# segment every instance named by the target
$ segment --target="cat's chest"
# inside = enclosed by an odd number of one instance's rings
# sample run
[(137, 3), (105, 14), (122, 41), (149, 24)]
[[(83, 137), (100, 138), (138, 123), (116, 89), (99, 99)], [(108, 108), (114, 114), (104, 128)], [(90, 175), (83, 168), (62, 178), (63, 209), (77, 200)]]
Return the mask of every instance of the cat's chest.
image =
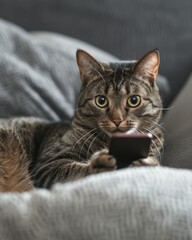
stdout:
[(91, 130), (87, 131), (81, 131), (77, 132), (71, 131), (66, 134), (61, 140), (60, 148), (60, 152), (66, 156), (72, 158), (77, 157), (80, 159), (87, 159), (95, 152), (108, 147), (109, 141), (108, 137), (106, 137), (106, 135), (94, 130)]
[(108, 147), (108, 144), (109, 140), (104, 133), (99, 132), (91, 129), (87, 131), (80, 130), (76, 129), (70, 129), (70, 130), (62, 134), (52, 136), (51, 135), (49, 141), (47, 138), (47, 140), (41, 151), (40, 155), (45, 161), (53, 159), (63, 159), (63, 158), (71, 160), (75, 159), (81, 161), (85, 161), (90, 158), (91, 155), (95, 152)]

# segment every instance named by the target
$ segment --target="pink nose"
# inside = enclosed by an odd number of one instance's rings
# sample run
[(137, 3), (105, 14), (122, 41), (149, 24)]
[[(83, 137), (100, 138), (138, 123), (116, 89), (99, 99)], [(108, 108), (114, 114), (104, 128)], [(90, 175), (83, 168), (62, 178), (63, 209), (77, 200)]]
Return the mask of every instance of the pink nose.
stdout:
[(118, 127), (121, 123), (123, 120), (119, 119), (113, 119), (112, 122), (115, 123), (116, 126)]

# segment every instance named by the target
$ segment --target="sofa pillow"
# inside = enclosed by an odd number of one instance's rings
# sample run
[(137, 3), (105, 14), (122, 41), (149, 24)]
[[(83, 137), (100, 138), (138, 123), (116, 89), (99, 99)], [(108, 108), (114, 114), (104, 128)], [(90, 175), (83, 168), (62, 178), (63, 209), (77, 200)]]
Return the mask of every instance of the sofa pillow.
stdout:
[[(81, 83), (75, 57), (75, 52), (79, 47), (89, 52), (99, 59), (109, 61), (115, 61), (115, 57), (99, 49), (81, 41), (68, 37), (52, 33), (28, 33), (17, 26), (0, 19), (0, 108), (0, 117), (29, 116), (33, 116), (56, 121), (61, 120), (70, 121), (74, 113), (75, 103), (80, 87)], [(167, 80), (161, 76), (158, 82), (163, 96), (167, 95)]]
[(163, 165), (180, 168), (188, 168), (192, 169), (192, 109), (191, 105), (192, 101), (192, 73), (185, 86), (182, 90), (180, 94), (174, 102), (171, 108), (166, 115), (164, 120), (165, 134), (165, 151), (163, 159)]
[(171, 0), (167, 1), (157, 0), (138, 0), (134, 1), (122, 0), (83, 0), (79, 1), (73, 0), (40, 0), (36, 1), (32, 0), (1, 0), (0, 15), (9, 20), (21, 25), (28, 30), (37, 30), (45, 29), (49, 31), (54, 31), (80, 39), (93, 44), (121, 58), (125, 59), (128, 57), (133, 58), (138, 57), (146, 51), (156, 48), (160, 49), (161, 57), (161, 72), (168, 77), (171, 88), (171, 94), (164, 101), (166, 105), (170, 104), (181, 89), (185, 82), (191, 70), (192, 52), (191, 41), (192, 43), (192, 23), (191, 18), (192, 0), (185, 0), (183, 5), (180, 0)]
[(2, 240), (63, 240), (82, 240), (84, 239), (99, 240), (177, 240), (192, 239), (192, 233), (191, 229), (192, 223), (192, 172), (188, 170), (180, 170), (176, 169), (159, 167), (153, 168), (145, 167), (120, 170), (91, 176), (79, 181), (63, 184), (56, 184), (50, 191), (41, 189), (19, 194), (0, 193), (0, 235)]

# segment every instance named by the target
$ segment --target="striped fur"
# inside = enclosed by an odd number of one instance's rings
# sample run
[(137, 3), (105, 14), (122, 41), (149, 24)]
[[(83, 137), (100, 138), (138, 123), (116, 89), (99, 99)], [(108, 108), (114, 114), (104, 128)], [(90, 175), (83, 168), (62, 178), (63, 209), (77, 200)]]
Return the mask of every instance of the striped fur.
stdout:
[(0, 188), (0, 192), (17, 192), (28, 191), (32, 189), (33, 188), (33, 184), (30, 177), (28, 169), (28, 159), (25, 153), (25, 151), (23, 151), (22, 147), (17, 138), (15, 137), (13, 132), (1, 130), (0, 133)]
[[(106, 171), (111, 171), (116, 169), (116, 160), (108, 154), (108, 150), (110, 137), (113, 132), (125, 132), (132, 130), (141, 133), (152, 133), (153, 139), (148, 159), (138, 159), (138, 161), (133, 162), (132, 166), (148, 165), (152, 166), (159, 165), (159, 162), (163, 145), (163, 136), (159, 122), (162, 110), (162, 104), (156, 82), (159, 64), (159, 55), (157, 51), (152, 51), (147, 54), (139, 61), (134, 61), (111, 63), (102, 63), (97, 61), (87, 53), (81, 50), (77, 50), (77, 63), (79, 68), (82, 81), (82, 86), (77, 103), (77, 106), (72, 123), (69, 126), (64, 123), (51, 123), (33, 118), (21, 118), (5, 120), (0, 121), (0, 191), (26, 191), (30, 190), (34, 187), (50, 187), (53, 183), (73, 181), (89, 175)], [(132, 96), (139, 96), (140, 102), (139, 106), (133, 107), (128, 104), (128, 99)], [(99, 105), (104, 96), (107, 104), (105, 107)]]

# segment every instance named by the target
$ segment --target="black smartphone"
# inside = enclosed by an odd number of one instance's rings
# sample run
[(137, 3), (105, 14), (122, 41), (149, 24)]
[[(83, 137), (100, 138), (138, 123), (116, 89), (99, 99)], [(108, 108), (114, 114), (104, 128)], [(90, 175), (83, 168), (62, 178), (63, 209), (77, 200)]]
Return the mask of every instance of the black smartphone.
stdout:
[(147, 158), (151, 144), (152, 136), (151, 134), (131, 134), (119, 133), (115, 133), (111, 138), (109, 149), (109, 154), (113, 155), (116, 158), (117, 162), (117, 169), (128, 167), (134, 160), (137, 160), (141, 158)]

